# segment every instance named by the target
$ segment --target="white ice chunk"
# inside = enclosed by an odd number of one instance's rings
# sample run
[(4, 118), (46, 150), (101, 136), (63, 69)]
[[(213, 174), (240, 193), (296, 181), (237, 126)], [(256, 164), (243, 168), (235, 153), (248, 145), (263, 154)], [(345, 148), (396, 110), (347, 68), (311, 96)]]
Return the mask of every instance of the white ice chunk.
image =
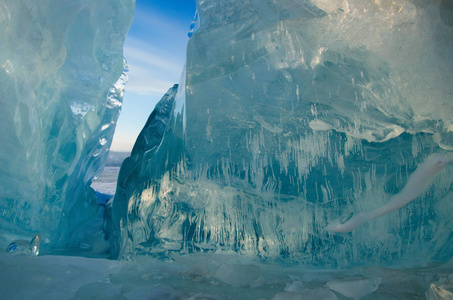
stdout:
[(256, 281), (260, 273), (260, 269), (253, 265), (231, 264), (224, 264), (219, 267), (219, 269), (215, 272), (214, 277), (227, 284), (231, 285), (235, 287), (242, 287), (251, 285), (252, 283)]
[(363, 212), (345, 219), (338, 219), (330, 223), (325, 229), (332, 232), (348, 232), (353, 230), (366, 222), (370, 221), (390, 212), (402, 207), (415, 199), (423, 193), (429, 186), (436, 174), (453, 160), (453, 155), (448, 156), (432, 155), (425, 160), (410, 176), (405, 186), (401, 192), (393, 196), (389, 202), (383, 206), (370, 212)]
[(327, 286), (332, 290), (341, 294), (347, 297), (355, 299), (360, 299), (360, 298), (369, 294), (377, 290), (381, 281), (381, 278), (373, 278), (371, 279), (349, 280), (336, 280), (327, 282)]
[(433, 283), (432, 282), (429, 289), (425, 293), (427, 300), (452, 300), (453, 298), (453, 293)]

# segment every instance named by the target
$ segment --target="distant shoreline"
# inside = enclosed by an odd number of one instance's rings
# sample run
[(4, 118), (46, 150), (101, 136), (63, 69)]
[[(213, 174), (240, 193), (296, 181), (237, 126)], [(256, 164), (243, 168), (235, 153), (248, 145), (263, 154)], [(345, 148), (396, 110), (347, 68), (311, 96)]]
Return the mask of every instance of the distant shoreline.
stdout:
[(129, 157), (131, 153), (132, 152), (130, 152), (110, 151), (106, 162), (105, 167), (121, 167), (121, 165), (125, 158)]

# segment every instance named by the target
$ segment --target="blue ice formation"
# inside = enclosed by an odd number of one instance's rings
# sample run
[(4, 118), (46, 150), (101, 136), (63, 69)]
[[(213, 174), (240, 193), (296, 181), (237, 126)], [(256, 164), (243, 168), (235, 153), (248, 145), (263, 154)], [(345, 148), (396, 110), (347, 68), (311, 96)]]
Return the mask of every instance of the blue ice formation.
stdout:
[(0, 147), (0, 239), (2, 248), (6, 249), (4, 242), (11, 242), (10, 237), (23, 237), (28, 239), (38, 232), (42, 235), (42, 244), (53, 246), (62, 246), (66, 244), (74, 230), (96, 215), (97, 205), (95, 193), (89, 186), (91, 179), (101, 171), (110, 146), (117, 118), (121, 109), (124, 84), (127, 79), (123, 55), (123, 43), (133, 17), (134, 0), (64, 1), (56, 0), (32, 1), (6, 0), (0, 4), (0, 89), (0, 133), (2, 140)]
[[(144, 127), (137, 138), (130, 156), (124, 160), (120, 170), (115, 198), (123, 199), (137, 190), (141, 190), (142, 183), (147, 180), (148, 163), (153, 157), (161, 143), (171, 116), (173, 106), (178, 90), (178, 84), (176, 84), (167, 91), (167, 92), (157, 104), (153, 111), (150, 115)], [(113, 230), (113, 226), (109, 219), (109, 225), (106, 230), (110, 240), (113, 241), (112, 246), (112, 252), (119, 254), (118, 241), (118, 231)], [(114, 201), (117, 209), (121, 205), (127, 204), (127, 201), (120, 201)], [(111, 204), (107, 204), (107, 209), (108, 215), (111, 220), (112, 209)], [(125, 210), (128, 208), (124, 207), (120, 210)]]
[(178, 89), (171, 116), (160, 144), (150, 146), (148, 156), (120, 174), (120, 182), (127, 182), (116, 195), (113, 205), (114, 255), (119, 257), (133, 253), (164, 255), (172, 252), (179, 253), (232, 251), (284, 263), (302, 263), (317, 267), (346, 267), (372, 264), (409, 266), (449, 260), (453, 253), (451, 212), (453, 207), (453, 166), (447, 165), (428, 181), (407, 205), (361, 226), (349, 233), (331, 233), (324, 228), (337, 218), (383, 207), (395, 195), (407, 194), (403, 187), (410, 185), (411, 175), (432, 154), (450, 158), (453, 147), (453, 86), (449, 83), (452, 73), (453, 30), (451, 19), (453, 12), (444, 0), (437, 4), (410, 0), (387, 2), (352, 0), (273, 1), (269, 0), (226, 1), (222, 0), (198, 0), (199, 28), (193, 33), (188, 45), (185, 75)]

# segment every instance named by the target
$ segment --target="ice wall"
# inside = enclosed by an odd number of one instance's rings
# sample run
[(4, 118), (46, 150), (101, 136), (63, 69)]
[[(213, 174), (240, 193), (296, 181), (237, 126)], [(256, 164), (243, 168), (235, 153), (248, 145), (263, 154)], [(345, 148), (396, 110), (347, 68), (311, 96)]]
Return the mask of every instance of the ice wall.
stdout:
[(54, 246), (65, 245), (74, 229), (96, 214), (97, 205), (94, 191), (89, 187), (91, 179), (102, 170), (112, 138), (115, 126), (121, 107), (127, 68), (123, 60), (123, 43), (133, 17), (134, 0), (71, 1), (49, 0), (39, 1), (7, 0), (0, 3), (0, 79), (0, 134), (2, 141), (0, 148), (0, 212), (1, 244), (10, 242), (10, 237), (19, 235), (30, 238), (36, 231), (42, 234), (44, 243)]
[[(382, 206), (403, 190), (410, 176), (433, 152), (450, 160), (453, 143), (453, 108), (451, 79), (453, 63), (451, 56), (453, 45), (452, 8), (448, 1), (367, 1), (351, 0), (275, 1), (249, 0), (233, 2), (224, 0), (199, 0), (197, 4), (200, 28), (193, 34), (187, 49), (186, 76), (180, 86), (171, 118), (160, 146), (151, 158), (139, 162), (141, 170), (129, 191), (115, 198), (113, 213), (117, 243), (114, 253), (119, 256), (130, 253), (154, 253), (159, 256), (169, 252), (234, 251), (285, 263), (299, 262), (322, 267), (344, 267), (363, 264), (420, 265), (433, 261), (445, 261), (453, 255), (451, 225), (453, 166), (448, 165), (429, 179), (419, 197), (406, 206), (361, 226), (350, 233), (333, 233), (325, 230), (326, 225), (339, 217), (342, 224), (353, 214), (370, 211)], [(416, 174), (415, 182), (424, 179)]]

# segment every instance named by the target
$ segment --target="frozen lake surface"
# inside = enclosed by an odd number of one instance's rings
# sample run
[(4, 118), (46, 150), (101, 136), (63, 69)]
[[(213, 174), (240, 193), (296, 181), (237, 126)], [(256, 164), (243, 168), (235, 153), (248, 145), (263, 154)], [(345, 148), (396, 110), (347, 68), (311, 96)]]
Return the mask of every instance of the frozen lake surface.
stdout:
[(303, 266), (287, 267), (257, 262), (253, 258), (230, 254), (202, 254), (175, 256), (164, 261), (146, 256), (128, 258), (118, 261), (103, 259), (48, 255), (34, 257), (20, 256), (0, 253), (0, 294), (2, 299), (159, 299), (341, 299), (451, 299), (453, 294), (447, 290), (453, 288), (453, 271), (451, 262), (442, 266), (408, 270), (400, 270), (377, 267), (358, 268), (349, 270), (310, 270)]
[(105, 167), (103, 172), (100, 177), (96, 179), (92, 182), (91, 186), (96, 192), (113, 196), (115, 193), (117, 182), (120, 167), (106, 166), (108, 167)]

